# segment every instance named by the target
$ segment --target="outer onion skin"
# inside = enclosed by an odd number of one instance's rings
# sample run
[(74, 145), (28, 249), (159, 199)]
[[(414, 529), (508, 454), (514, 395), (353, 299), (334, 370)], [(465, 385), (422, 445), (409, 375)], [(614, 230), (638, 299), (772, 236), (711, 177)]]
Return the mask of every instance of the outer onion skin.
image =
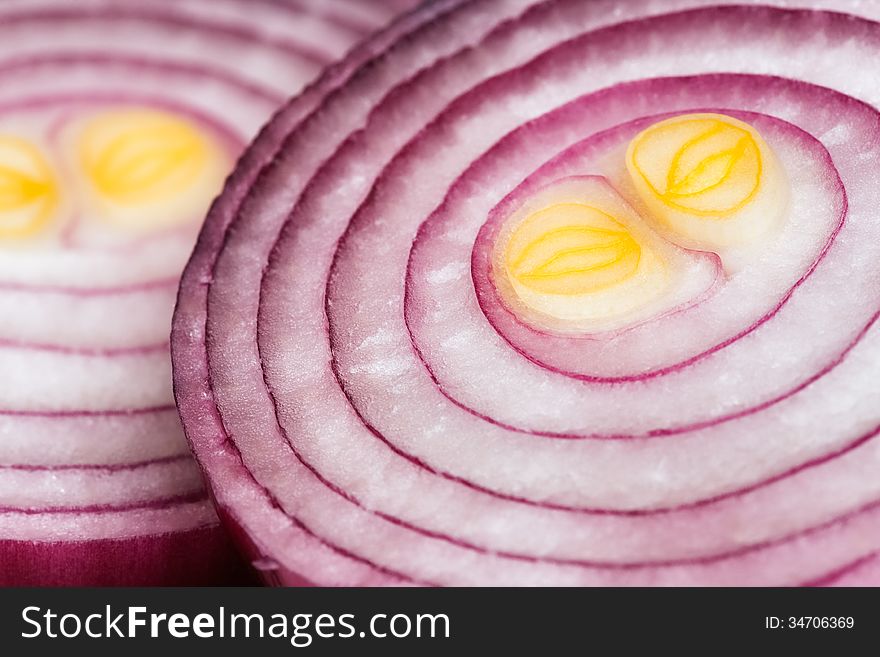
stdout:
[(91, 586), (208, 586), (220, 583), (249, 583), (254, 580), (250, 569), (237, 555), (225, 532), (217, 531), (215, 526), (165, 535), (115, 540), (105, 539), (73, 543), (27, 543), (20, 541), (0, 541), (4, 564), (3, 576), (0, 583), (5, 586), (82, 586), (85, 581)]
[[(415, 585), (681, 585), (876, 585), (878, 533), (876, 389), (861, 387), (860, 372), (877, 364), (872, 253), (856, 247), (870, 242), (875, 195), (857, 163), (877, 159), (877, 100), (856, 95), (859, 86), (780, 53), (816, 36), (833, 58), (878, 43), (880, 5), (859, 3), (856, 19), (824, 11), (825, 3), (803, 2), (803, 9), (716, 7), (704, 2), (629, 3), (612, 19), (602, 6), (560, 2), (433, 5), (432, 23), (395, 43), (372, 42), (384, 55), (289, 105), (253, 144), (209, 217), (181, 285), (172, 338), (176, 398), (188, 438), (206, 474), (223, 517), (270, 584)], [(735, 315), (743, 330), (730, 330), (697, 358), (634, 350), (632, 359), (597, 367), (586, 357), (571, 371), (525, 354), (486, 322), (471, 288), (470, 249), (487, 214), (559, 153), (603, 130), (663, 112), (753, 114), (784, 122), (780, 139), (768, 138), (783, 160), (801, 146), (816, 176), (806, 185), (789, 164), (794, 199), (815, 195), (816, 215), (795, 238), (806, 240), (786, 253), (787, 238), (764, 245), (786, 275), (766, 273), (765, 306)], [(810, 355), (778, 348), (786, 333), (816, 298), (832, 298), (849, 264), (862, 275), (847, 278), (862, 291), (815, 322), (826, 327), (804, 337)], [(417, 261), (422, 239), (455, 252), (448, 270)], [(749, 252), (721, 251), (725, 291), (747, 267)], [(450, 303), (449, 320), (414, 328), (405, 320), (440, 312), (434, 303)], [(568, 102), (590, 120), (582, 127), (552, 117)], [(724, 64), (692, 56), (729, 38)], [(627, 96), (623, 87), (653, 81), (667, 92)], [(838, 385), (846, 392), (839, 406), (810, 414)], [(763, 26), (786, 35), (755, 56)], [(438, 285), (412, 302), (408, 273), (418, 286), (434, 275)], [(698, 317), (717, 291), (679, 312)], [(646, 80), (630, 80), (629, 57), (644, 67)], [(459, 231), (423, 230), (439, 216)], [(573, 175), (617, 175), (598, 166)], [(362, 51), (347, 61), (351, 72), (361, 64)], [(687, 66), (673, 57), (691, 46)], [(457, 297), (441, 288), (458, 280)], [(755, 362), (771, 364), (754, 377)], [(849, 313), (856, 322), (832, 321)]]
[[(0, 233), (3, 262), (0, 266), (0, 368), (0, 586), (113, 586), (237, 584), (254, 582), (253, 569), (237, 552), (220, 523), (179, 427), (170, 386), (168, 327), (179, 275), (214, 190), (178, 211), (151, 205), (163, 194), (182, 194), (212, 161), (230, 164), (273, 111), (359, 40), (390, 21), (399, 8), (390, 4), (349, 0), (165, 1), (86, 0), (72, 5), (51, 0), (11, 1), (0, 8), (0, 76), (7, 92), (0, 94), (0, 132), (32, 141), (49, 164), (56, 202), (47, 227), (38, 224), (18, 242)], [(138, 168), (136, 148), (167, 148), (159, 164), (180, 178), (146, 197), (136, 187), (155, 183), (155, 170)], [(7, 193), (2, 221), (28, 224), (30, 210)], [(88, 139), (109, 150), (92, 153), (92, 171), (78, 158)], [(141, 225), (107, 222), (123, 206)], [(97, 203), (111, 192), (114, 205), (105, 216)], [(24, 171), (21, 190), (32, 184), (33, 171)], [(218, 187), (229, 169), (213, 171)], [(139, 120), (150, 134), (138, 137)]]

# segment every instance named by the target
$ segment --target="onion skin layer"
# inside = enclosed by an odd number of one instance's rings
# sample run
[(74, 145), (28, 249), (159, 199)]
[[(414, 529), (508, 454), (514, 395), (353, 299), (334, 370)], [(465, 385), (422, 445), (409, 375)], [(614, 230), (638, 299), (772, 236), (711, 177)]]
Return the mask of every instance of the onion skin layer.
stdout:
[(0, 577), (0, 586), (145, 586), (211, 586), (220, 582), (246, 584), (255, 582), (252, 571), (238, 556), (225, 532), (218, 531), (216, 525), (163, 535), (114, 540), (102, 539), (79, 542), (46, 542), (0, 541), (0, 546), (4, 567)]
[[(777, 584), (876, 583), (877, 518), (875, 437), (880, 424), (872, 408), (873, 389), (846, 399), (847, 412), (824, 414), (805, 433), (787, 425), (786, 409), (809, 408), (876, 356), (871, 305), (821, 347), (822, 354), (792, 389), (768, 384), (783, 369), (778, 361), (747, 399), (717, 405), (710, 387), (681, 387), (714, 403), (622, 409), (624, 394), (647, 396), (665, 371), (645, 382), (543, 379), (573, 400), (565, 413), (540, 415), (538, 394), (484, 395), (536, 372), (531, 362), (504, 379), (476, 361), (488, 378), (442, 390), (439, 376), (419, 369), (412, 336), (401, 335), (403, 307), (381, 305), (400, 298), (411, 236), (407, 235), (446, 200), (452, 183), (463, 178), (463, 205), (482, 191), (469, 167), (520, 124), (535, 130), (543, 114), (586, 93), (563, 74), (575, 74), (592, 39), (610, 47), (602, 60), (609, 68), (658, 36), (657, 24), (690, 36), (730, 30), (745, 43), (760, 26), (828, 37), (829, 48), (845, 49), (851, 29), (861, 46), (877, 42), (877, 23), (819, 11), (825, 4), (806, 2), (807, 11), (737, 7), (715, 9), (702, 2), (628, 4), (614, 19), (633, 22), (601, 30), (602, 3), (545, 2), (508, 22), (494, 10), (481, 15), (478, 1), (453, 8), (364, 68), (307, 116), (316, 99), (305, 95), (288, 107), (254, 144), (209, 218), (181, 286), (172, 340), (177, 401), (188, 437), (208, 477), (224, 518), (263, 568), (265, 580), (277, 584)], [(846, 86), (841, 104), (853, 110), (839, 124), (860, 134), (840, 161), (823, 156), (834, 191), (837, 168), (846, 194), (827, 206), (849, 212), (838, 235), (831, 215), (828, 255), (786, 304), (785, 314), (830, 275), (828, 266), (866, 225), (873, 199), (847, 153), (876, 157), (876, 109), (848, 96)], [(446, 453), (420, 433), (417, 418), (404, 417), (407, 394), (436, 410)], [(725, 72), (714, 68), (679, 71), (662, 61), (651, 76), (696, 80)], [(419, 41), (440, 63), (416, 75), (403, 63)], [(371, 116), (357, 119), (343, 111), (360, 86), (370, 91)], [(574, 414), (585, 389), (618, 413)], [(493, 119), (463, 147), (454, 136), (494, 110)], [(784, 62), (762, 61), (758, 82), (767, 85), (784, 73)], [(806, 489), (817, 504), (796, 518), (787, 500), (802, 499)], [(708, 367), (748, 341), (738, 337), (697, 367)], [(594, 490), (577, 482), (598, 480), (603, 468), (621, 479)], [(832, 79), (797, 70), (818, 94)], [(330, 193), (355, 170), (358, 174), (341, 201)], [(516, 40), (520, 27), (529, 39), (547, 38), (533, 52)], [(512, 187), (546, 162), (555, 151), (536, 157)], [(445, 59), (453, 24), (462, 52)], [(832, 153), (841, 145), (828, 130), (819, 141)], [(347, 469), (334, 454), (357, 454), (357, 467)], [(401, 494), (388, 493), (378, 482), (400, 482)], [(393, 332), (386, 344), (380, 331), (361, 330), (368, 323)], [(552, 101), (535, 92), (537, 79), (547, 84)], [(367, 255), (382, 254), (382, 268), (370, 268)], [(694, 10), (654, 19), (644, 16), (678, 9)], [(549, 46), (559, 47), (527, 65), (530, 56)], [(735, 443), (724, 460), (713, 456), (726, 443)], [(743, 517), (744, 500), (763, 513)], [(754, 72), (732, 56), (736, 74)], [(513, 18), (527, 3), (503, 6)], [(513, 188), (490, 190), (498, 203)], [(697, 453), (701, 468), (681, 467)], [(718, 106), (703, 103), (684, 110), (697, 112)], [(861, 267), (872, 261), (867, 253), (856, 258)], [(382, 293), (363, 294), (368, 281)], [(761, 111), (762, 107), (734, 106), (730, 110)], [(876, 18), (880, 7), (859, 5)], [(476, 409), (473, 399), (495, 406)]]
[[(188, 216), (157, 231), (155, 218), (169, 219), (167, 206), (138, 216), (146, 222), (130, 234), (131, 225), (101, 224), (92, 202), (103, 194), (118, 206), (155, 203), (156, 195), (177, 193), (179, 186), (159, 187), (151, 197), (138, 196), (136, 186), (150, 182), (150, 175), (129, 159), (128, 179), (111, 179), (126, 166), (124, 149), (92, 170), (77, 169), (78, 137), (105, 146), (116, 137), (100, 134), (125, 111), (135, 112), (134, 133), (123, 133), (125, 149), (158, 144), (173, 152), (174, 147), (207, 148), (199, 162), (231, 163), (275, 109), (357, 41), (387, 23), (398, 9), (392, 5), (354, 0), (201, 0), (126, 2), (118, 0), (85, 0), (73, 6), (53, 0), (10, 1), (0, 8), (0, 77), (7, 92), (0, 94), (0, 131), (20, 131), (46, 153), (63, 190), (49, 228), (5, 249), (0, 265), (0, 357), (4, 374), (0, 392), (0, 586), (122, 586), (240, 584), (254, 582), (253, 570), (240, 556), (221, 525), (182, 434), (170, 387), (168, 327), (179, 277), (210, 195)], [(200, 140), (187, 142), (186, 129), (166, 118), (193, 126)], [(152, 131), (146, 140), (136, 133), (138, 121)], [(98, 132), (84, 129), (90, 115)], [(85, 181), (89, 176), (100, 184), (90, 189)], [(218, 170), (218, 187), (228, 170)], [(172, 156), (163, 166), (178, 166)]]

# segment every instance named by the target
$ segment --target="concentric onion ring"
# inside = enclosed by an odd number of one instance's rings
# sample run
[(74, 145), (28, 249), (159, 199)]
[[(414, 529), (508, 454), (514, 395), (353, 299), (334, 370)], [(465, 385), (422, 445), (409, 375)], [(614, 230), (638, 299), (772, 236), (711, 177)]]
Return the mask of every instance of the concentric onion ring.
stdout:
[[(335, 584), (768, 584), (876, 584), (880, 529), (880, 418), (875, 370), (880, 361), (876, 168), (880, 101), (868, 71), (854, 71), (844, 63), (870, 57), (880, 44), (880, 3), (845, 3), (852, 14), (836, 13), (841, 3), (759, 3), (729, 7), (694, 1), (613, 3), (551, 0), (433, 5), (437, 18), (394, 43), (332, 93), (295, 100), (254, 144), (211, 214), (183, 280), (172, 340), (177, 398), (186, 431), (221, 510), (271, 582)], [(597, 324), (565, 324), (576, 316), (514, 297), (498, 280), (508, 271), (571, 276), (613, 265), (654, 239), (628, 226), (650, 226), (701, 273), (700, 284), (656, 288), (677, 293), (635, 315), (615, 304)], [(733, 183), (722, 221), (756, 197), (770, 199), (761, 214), (774, 220), (752, 232), (699, 224), (699, 235), (657, 210), (628, 175), (628, 144), (666, 120), (706, 120), (707, 115), (737, 128), (700, 130), (662, 142), (704, 153), (669, 185), (681, 197), (717, 188), (733, 170), (758, 177)], [(547, 253), (522, 270), (504, 259), (506, 241), (541, 207), (557, 212), (547, 242), (535, 229), (526, 236)], [(559, 205), (600, 207), (606, 220), (589, 219)], [(765, 179), (755, 163), (779, 160), (780, 176)], [(616, 285), (637, 270), (622, 266), (601, 285)], [(707, 208), (705, 197), (677, 205), (686, 214)], [(562, 256), (587, 258), (579, 268), (553, 267)], [(605, 180), (620, 198), (599, 191), (586, 180)], [(565, 242), (589, 229), (595, 242)]]
[(11, 1), (0, 8), (0, 450), (0, 584), (170, 584), (235, 582), (244, 571), (225, 537), (182, 434), (170, 387), (169, 324), (179, 275), (208, 206), (241, 149), (278, 106), (363, 35), (383, 25), (393, 15), (391, 6), (352, 0), (149, 1), (87, 0), (73, 5), (55, 0)]

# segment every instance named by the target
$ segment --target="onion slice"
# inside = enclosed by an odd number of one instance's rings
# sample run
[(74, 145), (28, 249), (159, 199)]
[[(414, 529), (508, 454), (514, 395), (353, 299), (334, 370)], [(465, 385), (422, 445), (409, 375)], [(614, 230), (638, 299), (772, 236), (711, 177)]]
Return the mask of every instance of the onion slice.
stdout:
[[(880, 38), (880, 4), (813, 2), (722, 5), (694, 0), (628, 3), (525, 1), (432, 5), (409, 17), (426, 23), (384, 49), (333, 92), (294, 100), (252, 145), (208, 219), (182, 282), (172, 337), (176, 396), (186, 432), (225, 519), (271, 583), (450, 585), (717, 585), (876, 584), (880, 510), (878, 385), (871, 373), (880, 362), (876, 167), (880, 100), (866, 71), (850, 70), (845, 63), (874, 55)], [(667, 132), (645, 167), (663, 161), (679, 203), (675, 214), (658, 207), (632, 173), (633, 142), (668, 122), (698, 122), (687, 140)], [(530, 297), (509, 281), (523, 275), (557, 277)], [(648, 252), (667, 264), (669, 278), (639, 268)]]
[[(290, 93), (297, 91), (359, 39), (389, 21), (395, 9), (387, 5), (346, 0), (202, 0), (126, 2), (93, 0), (75, 3), (12, 0), (0, 10), (0, 348), (0, 585), (120, 585), (233, 583), (249, 577), (222, 528), (183, 436), (170, 388), (169, 327), (179, 274), (192, 248), (198, 226), (239, 152)], [(342, 69), (335, 69), (320, 85), (339, 84)]]

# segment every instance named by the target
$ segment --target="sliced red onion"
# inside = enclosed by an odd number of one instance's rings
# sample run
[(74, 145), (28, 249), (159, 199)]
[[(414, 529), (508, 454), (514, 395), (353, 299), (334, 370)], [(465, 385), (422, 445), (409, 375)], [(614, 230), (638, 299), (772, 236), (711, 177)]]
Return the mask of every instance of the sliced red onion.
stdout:
[[(880, 39), (880, 3), (822, 4), (723, 7), (696, 1), (617, 3), (523, 2), (435, 4), (408, 18), (427, 22), (396, 42), (373, 42), (386, 49), (332, 92), (303, 95), (279, 114), (248, 151), (208, 220), (183, 280), (172, 337), (177, 399), (186, 430), (223, 516), (270, 582), (282, 584), (715, 584), (877, 584), (880, 506), (878, 384), (878, 273), (875, 171), (880, 121), (870, 72), (845, 66), (874, 56)], [(544, 202), (541, 193), (561, 203), (609, 203), (641, 232), (598, 222), (599, 248), (620, 248), (622, 234), (659, 253), (681, 275), (636, 309), (611, 304), (606, 315), (577, 319), (534, 305), (502, 281), (516, 232)], [(705, 224), (698, 238), (682, 220), (661, 216), (629, 167), (635, 137), (667, 120), (709, 120), (738, 135), (751, 130), (764, 141), (736, 141), (730, 167), (751, 147), (766, 165), (761, 227), (738, 233)], [(712, 155), (674, 185), (711, 189)]]
[[(168, 331), (179, 274), (191, 249), (201, 219), (240, 150), (278, 106), (360, 38), (390, 20), (394, 10), (385, 4), (343, 0), (151, 0), (135, 3), (95, 0), (74, 3), (12, 0), (0, 9), (0, 249), (0, 530), (0, 585), (236, 583), (246, 572), (222, 530), (182, 434), (171, 391)], [(346, 77), (346, 65), (333, 69), (316, 88), (330, 88)]]

